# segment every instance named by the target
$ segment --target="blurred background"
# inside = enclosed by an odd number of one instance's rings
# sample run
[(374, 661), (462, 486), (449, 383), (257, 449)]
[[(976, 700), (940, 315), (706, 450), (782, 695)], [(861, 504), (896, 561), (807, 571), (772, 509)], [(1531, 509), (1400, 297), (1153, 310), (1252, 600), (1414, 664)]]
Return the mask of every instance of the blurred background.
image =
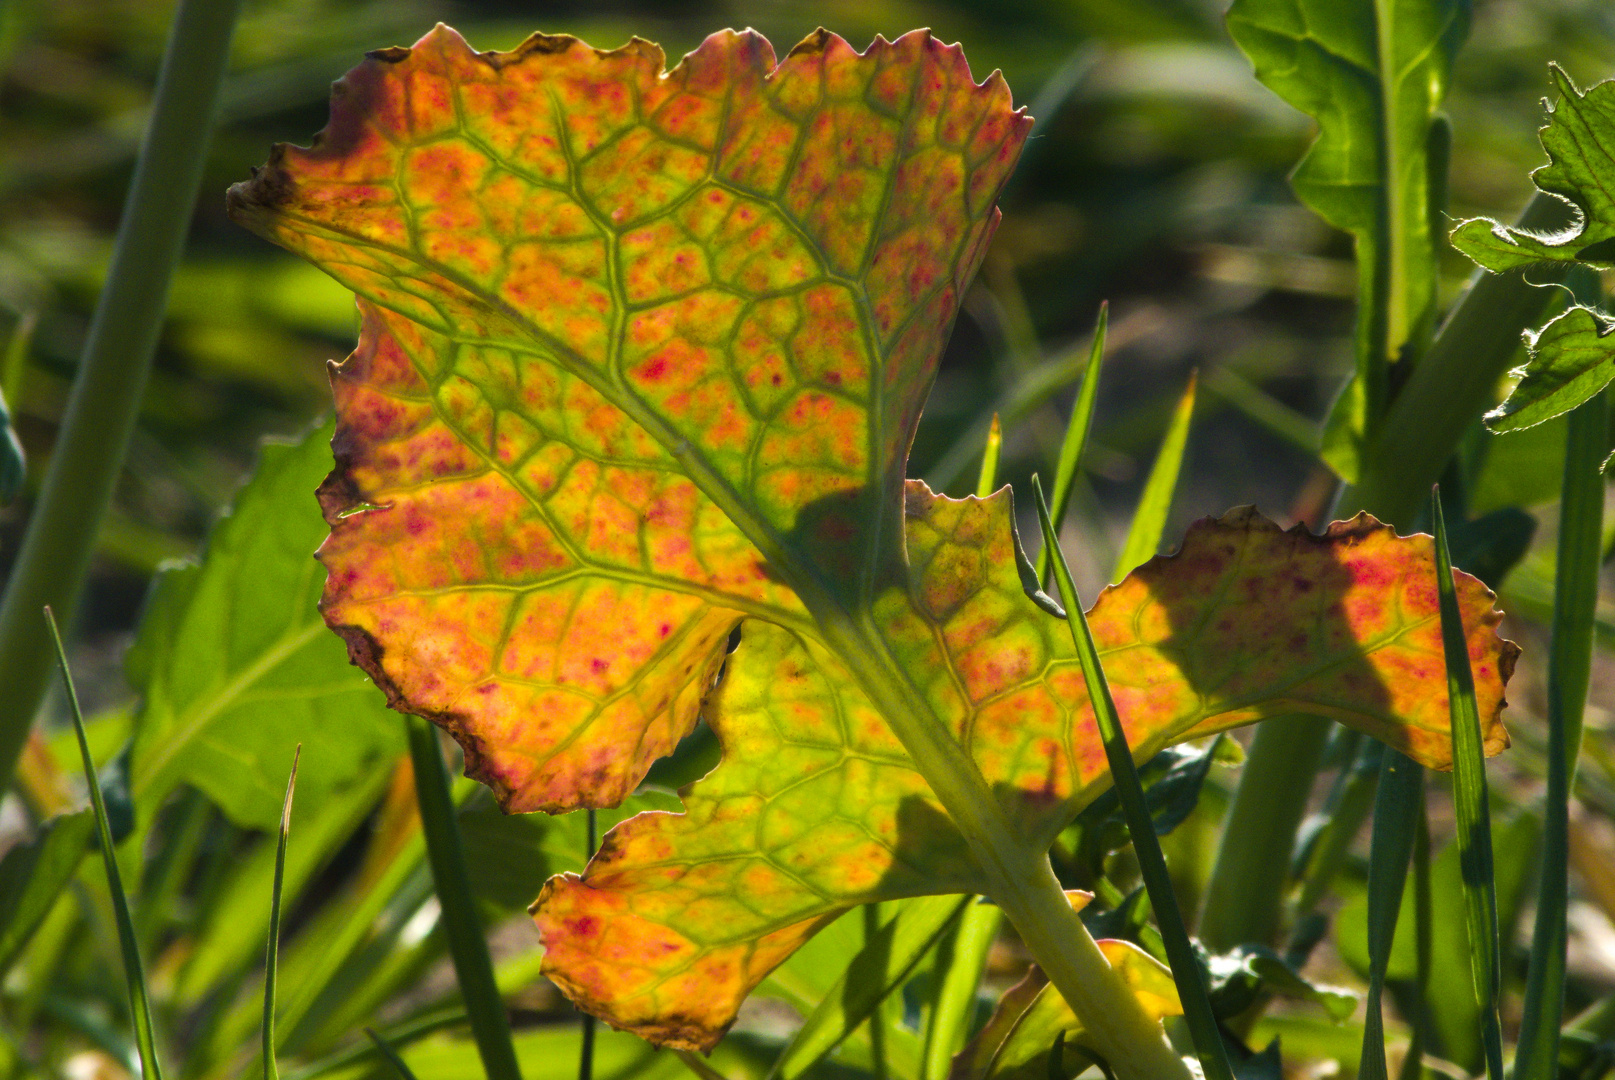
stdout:
[[(1251, 502), (1282, 523), (1322, 524), (1333, 483), (1314, 457), (1319, 422), (1351, 365), (1354, 275), (1350, 243), (1295, 202), (1286, 177), (1311, 140), (1311, 123), (1259, 85), (1223, 30), (1220, 0), (682, 0), (452, 3), (445, 0), (247, 0), (185, 260), (177, 275), (155, 371), (76, 631), (75, 667), (90, 713), (128, 704), (121, 663), (152, 575), (163, 562), (192, 555), (251, 467), (261, 438), (303, 434), (329, 410), (324, 362), (347, 354), (357, 330), (351, 297), (313, 268), (236, 227), (224, 215), (224, 192), (282, 140), (303, 143), (325, 123), (328, 86), (370, 49), (411, 42), (440, 20), (458, 28), (477, 49), (509, 49), (533, 30), (572, 33), (605, 48), (637, 35), (659, 42), (674, 59), (720, 27), (757, 27), (783, 52), (820, 24), (862, 47), (873, 38), (927, 25), (945, 40), (962, 42), (978, 78), (999, 67), (1038, 125), (1002, 204), (1004, 218), (979, 280), (966, 300), (915, 445), (910, 472), (958, 495), (974, 487), (982, 435), (995, 408), (1007, 424), (1002, 479), (1017, 484), (1052, 465), (1100, 301), (1110, 301), (1110, 343), (1086, 478), (1077, 493), (1066, 546), (1088, 595), (1105, 580), (1174, 403), (1198, 369), (1199, 401), (1168, 537), (1195, 518)], [(29, 484), (42, 478), (108, 257), (173, 8), (161, 0), (5, 0), (0, 5), (0, 343), (0, 384), (29, 457)], [(1615, 74), (1615, 6), (1601, 0), (1478, 0), (1448, 106), (1453, 122), (1452, 217), (1513, 217), (1529, 193), (1550, 59), (1583, 86)], [(1552, 523), (1564, 443), (1562, 421), (1478, 447), (1469, 481), (1471, 513), (1519, 504), (1540, 518), (1534, 552), (1504, 585), (1504, 607), (1540, 618), (1551, 590)], [(1615, 986), (1615, 881), (1597, 879), (1600, 858), (1615, 866), (1615, 839), (1604, 821), (1585, 834), (1583, 884), (1595, 904), (1578, 938), (1579, 962)], [(1509, 694), (1529, 784), (1532, 717), (1542, 715), (1540, 677), (1528, 665)], [(28, 496), (0, 511), (0, 574), (16, 555)], [(1596, 671), (1588, 727), (1609, 729), (1615, 678)], [(1461, 289), (1471, 266), (1450, 251), (1443, 262), (1443, 298)], [(1542, 635), (1518, 616), (1507, 629), (1530, 648)], [(1601, 637), (1615, 641), (1615, 618), (1603, 619)]]

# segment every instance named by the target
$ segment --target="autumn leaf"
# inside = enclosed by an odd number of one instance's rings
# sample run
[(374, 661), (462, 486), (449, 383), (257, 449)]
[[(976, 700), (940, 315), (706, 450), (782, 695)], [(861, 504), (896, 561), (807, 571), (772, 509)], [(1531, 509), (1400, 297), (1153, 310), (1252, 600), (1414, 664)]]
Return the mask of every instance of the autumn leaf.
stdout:
[[(431, 717), (454, 734), (507, 811), (616, 804), (703, 714), (724, 746), (721, 765), (686, 793), (684, 814), (644, 813), (613, 829), (584, 875), (552, 878), (534, 907), (551, 979), (609, 1022), (679, 1048), (711, 1047), (751, 987), (818, 928), (855, 903), (942, 892), (988, 893), (1020, 918), (1008, 881), (1044, 868), (1049, 840), (1110, 782), (1068, 630), (1036, 587), (1015, 535), (1010, 493), (954, 501), (904, 479), (905, 457), (957, 305), (998, 219), (993, 204), (1030, 125), (997, 74), (977, 85), (959, 50), (918, 31), (860, 52), (821, 30), (779, 62), (758, 34), (716, 33), (671, 71), (644, 41), (605, 53), (570, 38), (536, 35), (512, 53), (479, 54), (442, 26), (413, 47), (376, 52), (337, 86), (330, 125), (311, 149), (277, 147), (268, 166), (230, 194), (237, 219), (313, 261), (359, 293), (364, 328), (355, 354), (335, 369), (337, 467), (320, 492), (327, 518), (325, 616), (396, 707)], [(1365, 729), (1437, 768), (1449, 763), (1445, 685), (1430, 544), (1360, 518), (1314, 538), (1241, 511), (1194, 527), (1177, 557), (1152, 560), (1098, 600), (1091, 621), (1136, 755), (1278, 712), (1313, 711)], [(1497, 638), (1491, 593), (1465, 577), (1460, 590), (1490, 749), (1507, 743), (1497, 716), (1515, 648)]]
[[(726, 753), (720, 768), (685, 792), (685, 814), (642, 814), (613, 830), (585, 874), (553, 877), (533, 909), (547, 946), (545, 973), (588, 1010), (658, 1042), (703, 1049), (716, 1041), (753, 985), (813, 932), (856, 904), (934, 893), (981, 893), (988, 887), (966, 844), (876, 710), (836, 658), (809, 637), (749, 619), (729, 668), (706, 708)], [(1219, 731), (1267, 715), (1303, 711), (1342, 719), (1428, 761), (1450, 767), (1445, 696), (1431, 693), (1444, 673), (1429, 537), (1403, 538), (1364, 515), (1319, 537), (1278, 528), (1247, 509), (1193, 525), (1178, 554), (1154, 559), (1100, 596), (1089, 617), (1135, 756), (1144, 759), (1171, 742)], [(1024, 593), (1016, 563), (1008, 489), (987, 500), (943, 498), (910, 481), (908, 538), (915, 604), (898, 607), (888, 636), (915, 649), (909, 670), (934, 672), (929, 691), (1021, 832), (1043, 848), (1110, 780), (1070, 634)], [(1488, 751), (1506, 746), (1498, 696), (1518, 650), (1496, 638), (1490, 593), (1471, 577), (1463, 582), (1473, 664), (1485, 684)]]

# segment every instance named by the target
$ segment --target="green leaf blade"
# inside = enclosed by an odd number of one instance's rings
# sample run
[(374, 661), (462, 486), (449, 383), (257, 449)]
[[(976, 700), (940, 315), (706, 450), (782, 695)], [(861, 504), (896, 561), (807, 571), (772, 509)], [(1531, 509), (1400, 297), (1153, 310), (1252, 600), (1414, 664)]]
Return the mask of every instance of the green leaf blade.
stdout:
[(1208, 989), (1179, 907), (1134, 760), (1101, 663), (1099, 653), (1063, 555), (1058, 546), (1058, 538), (1038, 481), (1033, 477), (1033, 490), (1046, 550), (1051, 551), (1054, 574), (1080, 661), (1112, 776), (1153, 907), (1171, 961), (1172, 973), (1201, 1065), (1209, 1080), (1235, 1080), (1208, 994)]
[(1117, 560), (1112, 580), (1120, 580), (1129, 572), (1156, 554), (1162, 542), (1187, 444), (1190, 425), (1194, 411), (1198, 381), (1197, 375), (1191, 375), (1190, 381), (1174, 410), (1165, 435), (1135, 511), (1126, 542)]
[(1519, 1080), (1551, 1080), (1558, 1072), (1560, 1031), (1563, 1018), (1568, 940), (1567, 910), (1569, 883), (1569, 803), (1582, 741), (1582, 722), (1589, 682), (1601, 555), (1605, 485), (1598, 466), (1606, 445), (1609, 410), (1607, 396), (1599, 395), (1570, 413), (1560, 512), (1548, 678), (1548, 774), (1539, 894), (1515, 1065)]
[(1502, 1041), (1499, 1011), (1501, 972), (1497, 903), (1488, 790), (1471, 660), (1458, 608), (1443, 513), (1438, 495), (1432, 494), (1431, 513), (1434, 524), (1438, 588), (1440, 597), (1454, 753), (1453, 781), (1458, 845), (1463, 865), (1473, 987), (1477, 1003), (1481, 1006), (1487, 1070), (1490, 1080), (1503, 1080)]

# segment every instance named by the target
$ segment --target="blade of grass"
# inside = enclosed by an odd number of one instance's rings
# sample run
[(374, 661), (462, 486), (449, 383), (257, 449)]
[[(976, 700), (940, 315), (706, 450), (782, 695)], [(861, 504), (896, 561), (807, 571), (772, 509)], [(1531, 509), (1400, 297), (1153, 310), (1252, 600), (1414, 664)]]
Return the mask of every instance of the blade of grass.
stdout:
[(449, 777), (435, 727), (422, 717), (407, 715), (406, 720), (417, 795), (434, 884), (442, 909), (442, 924), (480, 1058), (489, 1080), (522, 1080), (511, 1038), (508, 1015), (496, 984), (479, 913), (471, 890)]
[(1198, 379), (1192, 372), (1188, 384), (1176, 407), (1135, 511), (1126, 542), (1116, 564), (1111, 580), (1120, 581), (1134, 568), (1141, 565), (1157, 553), (1165, 530), (1182, 464), (1195, 405)]
[(86, 736), (82, 713), (55, 617), (50, 607), (43, 608), (50, 642), (54, 646), (73, 720), (98, 831), (103, 862), (114, 909), (135, 1036), (143, 1077), (147, 1080), (161, 1080), (161, 1071), (155, 1044), (155, 1035), (144, 972), (126, 894), (122, 883), (104, 798)]
[(41, 490), (0, 604), (0, 766), (0, 790), (9, 790), (13, 769), (50, 680), (50, 649), (38, 632), (38, 611), (50, 604), (68, 618), (75, 607), (140, 408), (165, 310), (170, 280), (187, 235), (240, 0), (180, 0), (164, 56), (151, 116), (120, 223), (107, 281), (98, 298), (78, 372)]
[(1588, 691), (1598, 582), (1605, 482), (1598, 469), (1606, 447), (1609, 412), (1607, 395), (1597, 395), (1570, 413), (1560, 510), (1551, 641), (1548, 662), (1548, 730), (1547, 785), (1541, 874), (1522, 1019), (1514, 1064), (1517, 1080), (1552, 1080), (1557, 1074), (1566, 972), (1568, 881), (1568, 808), (1581, 746), (1583, 714)]
[[(1092, 341), (1086, 372), (1063, 439), (1055, 479), (1051, 509), (1052, 519), (1056, 524), (1056, 534), (1066, 515), (1077, 470), (1091, 425), (1096, 403), (1100, 369), (1104, 353), (1108, 324), (1108, 301), (1101, 304)], [(1051, 553), (1046, 541), (1036, 563), (1037, 580), (1047, 585)]]
[(980, 498), (985, 498), (992, 494), (995, 487), (998, 467), (1001, 453), (1002, 433), (998, 412), (994, 412), (989, 430), (984, 445), (982, 462), (975, 493)]
[(950, 962), (941, 976), (925, 1036), (921, 1080), (945, 1080), (949, 1073), (953, 1057), (963, 1048), (969, 1036), (979, 987), (986, 965), (988, 953), (1002, 921), (1002, 912), (997, 906), (976, 901), (966, 906), (955, 930)]
[(1050, 552), (1054, 575), (1083, 671), (1093, 711), (1148, 895), (1156, 915), (1190, 1034), (1207, 1080), (1233, 1080), (1233, 1073), (1210, 1001), (1206, 982), (1180, 910), (1139, 777), (1071, 574), (1058, 544), (1056, 530), (1038, 479), (1034, 474), (1032, 486), (1046, 552)]
[(371, 1028), (367, 1027), (364, 1032), (372, 1041), (380, 1053), (388, 1062), (401, 1080), (416, 1080), (415, 1076), (401, 1057), (386, 1041)]
[(1385, 1052), (1382, 1007), (1385, 979), (1419, 820), (1424, 814), (1424, 768), (1400, 753), (1388, 748), (1384, 749), (1374, 807), (1368, 885), (1369, 983), (1359, 1076), (1360, 1080), (1388, 1080)]
[[(897, 914), (880, 925), (873, 925), (878, 913), (874, 905), (865, 905), (867, 940), (770, 1068), (767, 1080), (793, 1080), (806, 1074), (868, 1018), (878, 1021), (877, 1010), (882, 1001), (905, 982), (971, 900), (967, 897), (937, 896), (897, 902)], [(879, 1026), (877, 1022), (871, 1033), (876, 1039)]]
[(1481, 1007), (1488, 1080), (1503, 1080), (1502, 1039), (1498, 1010), (1501, 986), (1497, 909), (1488, 790), (1479, 717), (1466, 637), (1458, 607), (1439, 489), (1431, 495), (1430, 511), (1434, 527), (1437, 575), (1441, 609), (1453, 752), (1453, 793), (1457, 823), (1456, 839), (1462, 863), (1472, 979), (1477, 1002)]
[(279, 1080), (274, 1031), (276, 989), (282, 896), (286, 850), (289, 836), (290, 819), (302, 744), (298, 744), (294, 752), (294, 758), (287, 784), (277, 841), (265, 966), (262, 1038), (262, 1055), (266, 1080)]

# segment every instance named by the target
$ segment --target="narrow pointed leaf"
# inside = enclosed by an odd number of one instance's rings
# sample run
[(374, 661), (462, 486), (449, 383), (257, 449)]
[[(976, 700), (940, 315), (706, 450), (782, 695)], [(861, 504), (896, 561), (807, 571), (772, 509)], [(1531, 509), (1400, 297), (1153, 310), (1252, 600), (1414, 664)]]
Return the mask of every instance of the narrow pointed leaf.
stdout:
[(406, 1063), (393, 1047), (381, 1036), (370, 1028), (366, 1028), (365, 1032), (399, 1080), (415, 1080), (415, 1076)]
[(1553, 627), (1548, 666), (1548, 773), (1539, 888), (1515, 1068), (1519, 1080), (1550, 1080), (1557, 1075), (1561, 1024), (1563, 1019), (1568, 941), (1569, 804), (1582, 742), (1582, 724), (1590, 677), (1594, 622), (1599, 589), (1605, 485), (1595, 466), (1606, 450), (1609, 412), (1607, 396), (1590, 400), (1570, 414), (1555, 567)]
[(119, 866), (105, 799), (85, 734), (83, 718), (75, 686), (53, 612), (47, 607), (44, 612), (50, 640), (54, 646), (80, 750), (83, 769), (90, 795), (123, 961), (123, 972), (142, 1074), (150, 1080), (161, 1080), (161, 1069), (156, 1050), (155, 1034), (144, 970)]
[(945, 1080), (951, 1061), (964, 1045), (975, 1017), (975, 1008), (990, 949), (1002, 921), (1002, 910), (993, 904), (970, 903), (966, 907), (956, 929), (948, 964), (936, 968), (937, 989), (927, 1026), (922, 1080)]
[(995, 412), (985, 441), (981, 466), (975, 493), (979, 497), (984, 498), (990, 495), (997, 485), (997, 475), (1002, 442), (1002, 432), (999, 415)]
[(292, 803), (301, 751), (301, 744), (296, 749), (288, 781), (277, 839), (265, 966), (261, 1056), (263, 1061), (265, 1080), (278, 1080), (279, 1073), (276, 1055), (275, 1023), (276, 992), (282, 897), (286, 851), (289, 837)]
[(1472, 671), (1458, 611), (1443, 513), (1438, 495), (1432, 494), (1431, 513), (1435, 531), (1436, 567), (1443, 628), (1454, 757), (1453, 787), (1458, 846), (1463, 869), (1470, 962), (1474, 994), (1480, 1010), (1489, 1080), (1503, 1080), (1501, 1029), (1498, 1011), (1501, 988), (1501, 964), (1489, 799)]
[(1053, 571), (1061, 600), (1068, 609), (1068, 623), (1099, 734), (1150, 901), (1172, 966), (1170, 971), (1203, 1073), (1213, 1080), (1234, 1080), (1232, 1069), (1209, 999), (1207, 984), (1179, 907), (1133, 757), (1090, 626), (1083, 611), (1036, 476), (1032, 477), (1032, 488), (1046, 547), (1052, 554)]
[(1396, 751), (1388, 751), (1383, 757), (1375, 802), (1368, 884), (1368, 929), (1369, 981), (1359, 1074), (1367, 1080), (1387, 1080), (1382, 1001), (1410, 861), (1419, 819), (1424, 813), (1424, 768)]
[[(1064, 523), (1096, 406), (1100, 373), (1105, 351), (1108, 325), (1108, 301), (1101, 304), (1092, 339), (1088, 361), (1079, 393), (1068, 420), (1059, 456), (1052, 495), (1051, 511), (1057, 529)], [(1040, 550), (1037, 563), (1037, 581), (1048, 582), (1050, 552), (1046, 548)]]
[(1446, 165), (1439, 110), (1446, 93), (1454, 57), (1468, 30), (1469, 4), (1461, 0), (1235, 0), (1226, 17), (1231, 36), (1251, 60), (1258, 80), (1318, 123), (1319, 133), (1291, 179), (1298, 197), (1331, 225), (1353, 234), (1358, 268), (1357, 369), (1325, 427), (1323, 455), (1332, 467), (1354, 483), (1362, 466), (1363, 443), (1385, 405), (1384, 368), (1409, 353), (1422, 353), (1435, 318), (1436, 237), (1432, 224)]
[(1159, 451), (1135, 510), (1126, 542), (1118, 558), (1112, 580), (1120, 580), (1129, 572), (1156, 554), (1161, 545), (1177, 484), (1194, 409), (1198, 379), (1194, 374), (1175, 409)]
[(456, 810), (437, 730), (419, 717), (407, 717), (409, 741), (419, 810), (435, 892), (442, 906), (444, 934), (483, 1068), (489, 1080), (522, 1080), (511, 1038), (508, 1015), (494, 979), (492, 963), (479, 912), (470, 888)]

